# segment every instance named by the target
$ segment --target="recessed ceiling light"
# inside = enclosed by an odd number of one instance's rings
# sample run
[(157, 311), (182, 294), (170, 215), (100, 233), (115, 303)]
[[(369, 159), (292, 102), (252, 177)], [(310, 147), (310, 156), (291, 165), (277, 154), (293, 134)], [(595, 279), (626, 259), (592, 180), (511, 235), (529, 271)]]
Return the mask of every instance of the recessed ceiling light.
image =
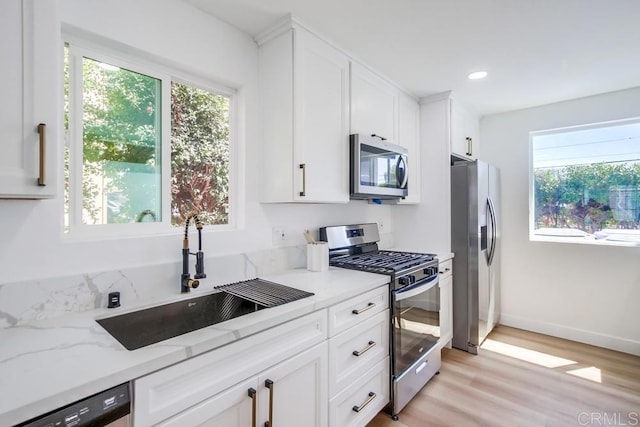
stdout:
[(479, 72), (474, 72), (469, 74), (468, 77), (469, 79), (474, 80), (482, 79), (486, 77), (488, 73), (485, 71), (477, 71)]

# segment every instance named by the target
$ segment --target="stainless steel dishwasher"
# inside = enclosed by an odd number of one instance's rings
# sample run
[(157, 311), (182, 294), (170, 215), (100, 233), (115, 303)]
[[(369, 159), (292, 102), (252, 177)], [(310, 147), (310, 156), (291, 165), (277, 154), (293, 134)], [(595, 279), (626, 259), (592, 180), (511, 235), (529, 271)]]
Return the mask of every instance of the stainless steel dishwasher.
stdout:
[(128, 427), (132, 424), (130, 416), (131, 406), (130, 383), (125, 383), (81, 400), (41, 416), (18, 425), (17, 427), (82, 427), (86, 426), (103, 427)]

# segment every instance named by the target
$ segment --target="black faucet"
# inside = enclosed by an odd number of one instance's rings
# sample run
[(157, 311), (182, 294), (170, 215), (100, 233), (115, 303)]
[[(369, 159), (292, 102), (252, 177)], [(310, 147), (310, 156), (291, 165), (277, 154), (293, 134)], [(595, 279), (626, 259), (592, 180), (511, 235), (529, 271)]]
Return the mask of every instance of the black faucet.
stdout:
[[(181, 292), (184, 293), (190, 292), (191, 288), (196, 289), (199, 285), (199, 279), (206, 278), (206, 275), (204, 271), (204, 254), (202, 250), (202, 224), (198, 217), (195, 214), (188, 217), (186, 221), (183, 244), (182, 255), (183, 266), (181, 278)], [(198, 231), (198, 253), (190, 253), (188, 235), (189, 224), (191, 219), (194, 219), (195, 224)], [(189, 271), (189, 255), (193, 255), (196, 256), (196, 272), (193, 279), (191, 279)]]

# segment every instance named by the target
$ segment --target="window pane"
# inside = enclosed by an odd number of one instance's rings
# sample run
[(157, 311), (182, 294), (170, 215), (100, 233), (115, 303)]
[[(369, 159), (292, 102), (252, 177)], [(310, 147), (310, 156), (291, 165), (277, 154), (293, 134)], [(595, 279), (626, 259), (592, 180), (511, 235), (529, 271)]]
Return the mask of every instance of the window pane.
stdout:
[(534, 224), (534, 234), (539, 235), (569, 237), (581, 239), (620, 241), (640, 241), (640, 121), (586, 127), (578, 129), (533, 135), (534, 201), (535, 205)]
[(82, 69), (83, 75), (83, 167), (82, 189), (83, 193), (82, 218), (84, 224), (106, 224), (161, 220), (161, 128), (160, 123), (161, 83), (158, 79), (83, 57)]
[(207, 224), (228, 224), (229, 182), (229, 99), (202, 89), (179, 83), (173, 82), (171, 97), (172, 113), (171, 156), (172, 164), (171, 189), (172, 195), (171, 212), (173, 225), (180, 226), (191, 213), (198, 213), (201, 220)]

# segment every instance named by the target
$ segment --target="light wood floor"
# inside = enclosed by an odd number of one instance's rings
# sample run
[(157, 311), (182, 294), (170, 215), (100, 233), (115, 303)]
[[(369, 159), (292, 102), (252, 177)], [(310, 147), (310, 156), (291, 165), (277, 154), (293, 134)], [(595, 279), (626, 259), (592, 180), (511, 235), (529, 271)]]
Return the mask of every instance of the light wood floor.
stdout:
[(512, 328), (498, 325), (490, 335), (477, 356), (455, 349), (443, 349), (441, 374), (433, 378), (400, 414), (400, 420), (394, 423), (386, 413), (379, 413), (368, 427), (491, 426), (640, 426), (640, 357)]

